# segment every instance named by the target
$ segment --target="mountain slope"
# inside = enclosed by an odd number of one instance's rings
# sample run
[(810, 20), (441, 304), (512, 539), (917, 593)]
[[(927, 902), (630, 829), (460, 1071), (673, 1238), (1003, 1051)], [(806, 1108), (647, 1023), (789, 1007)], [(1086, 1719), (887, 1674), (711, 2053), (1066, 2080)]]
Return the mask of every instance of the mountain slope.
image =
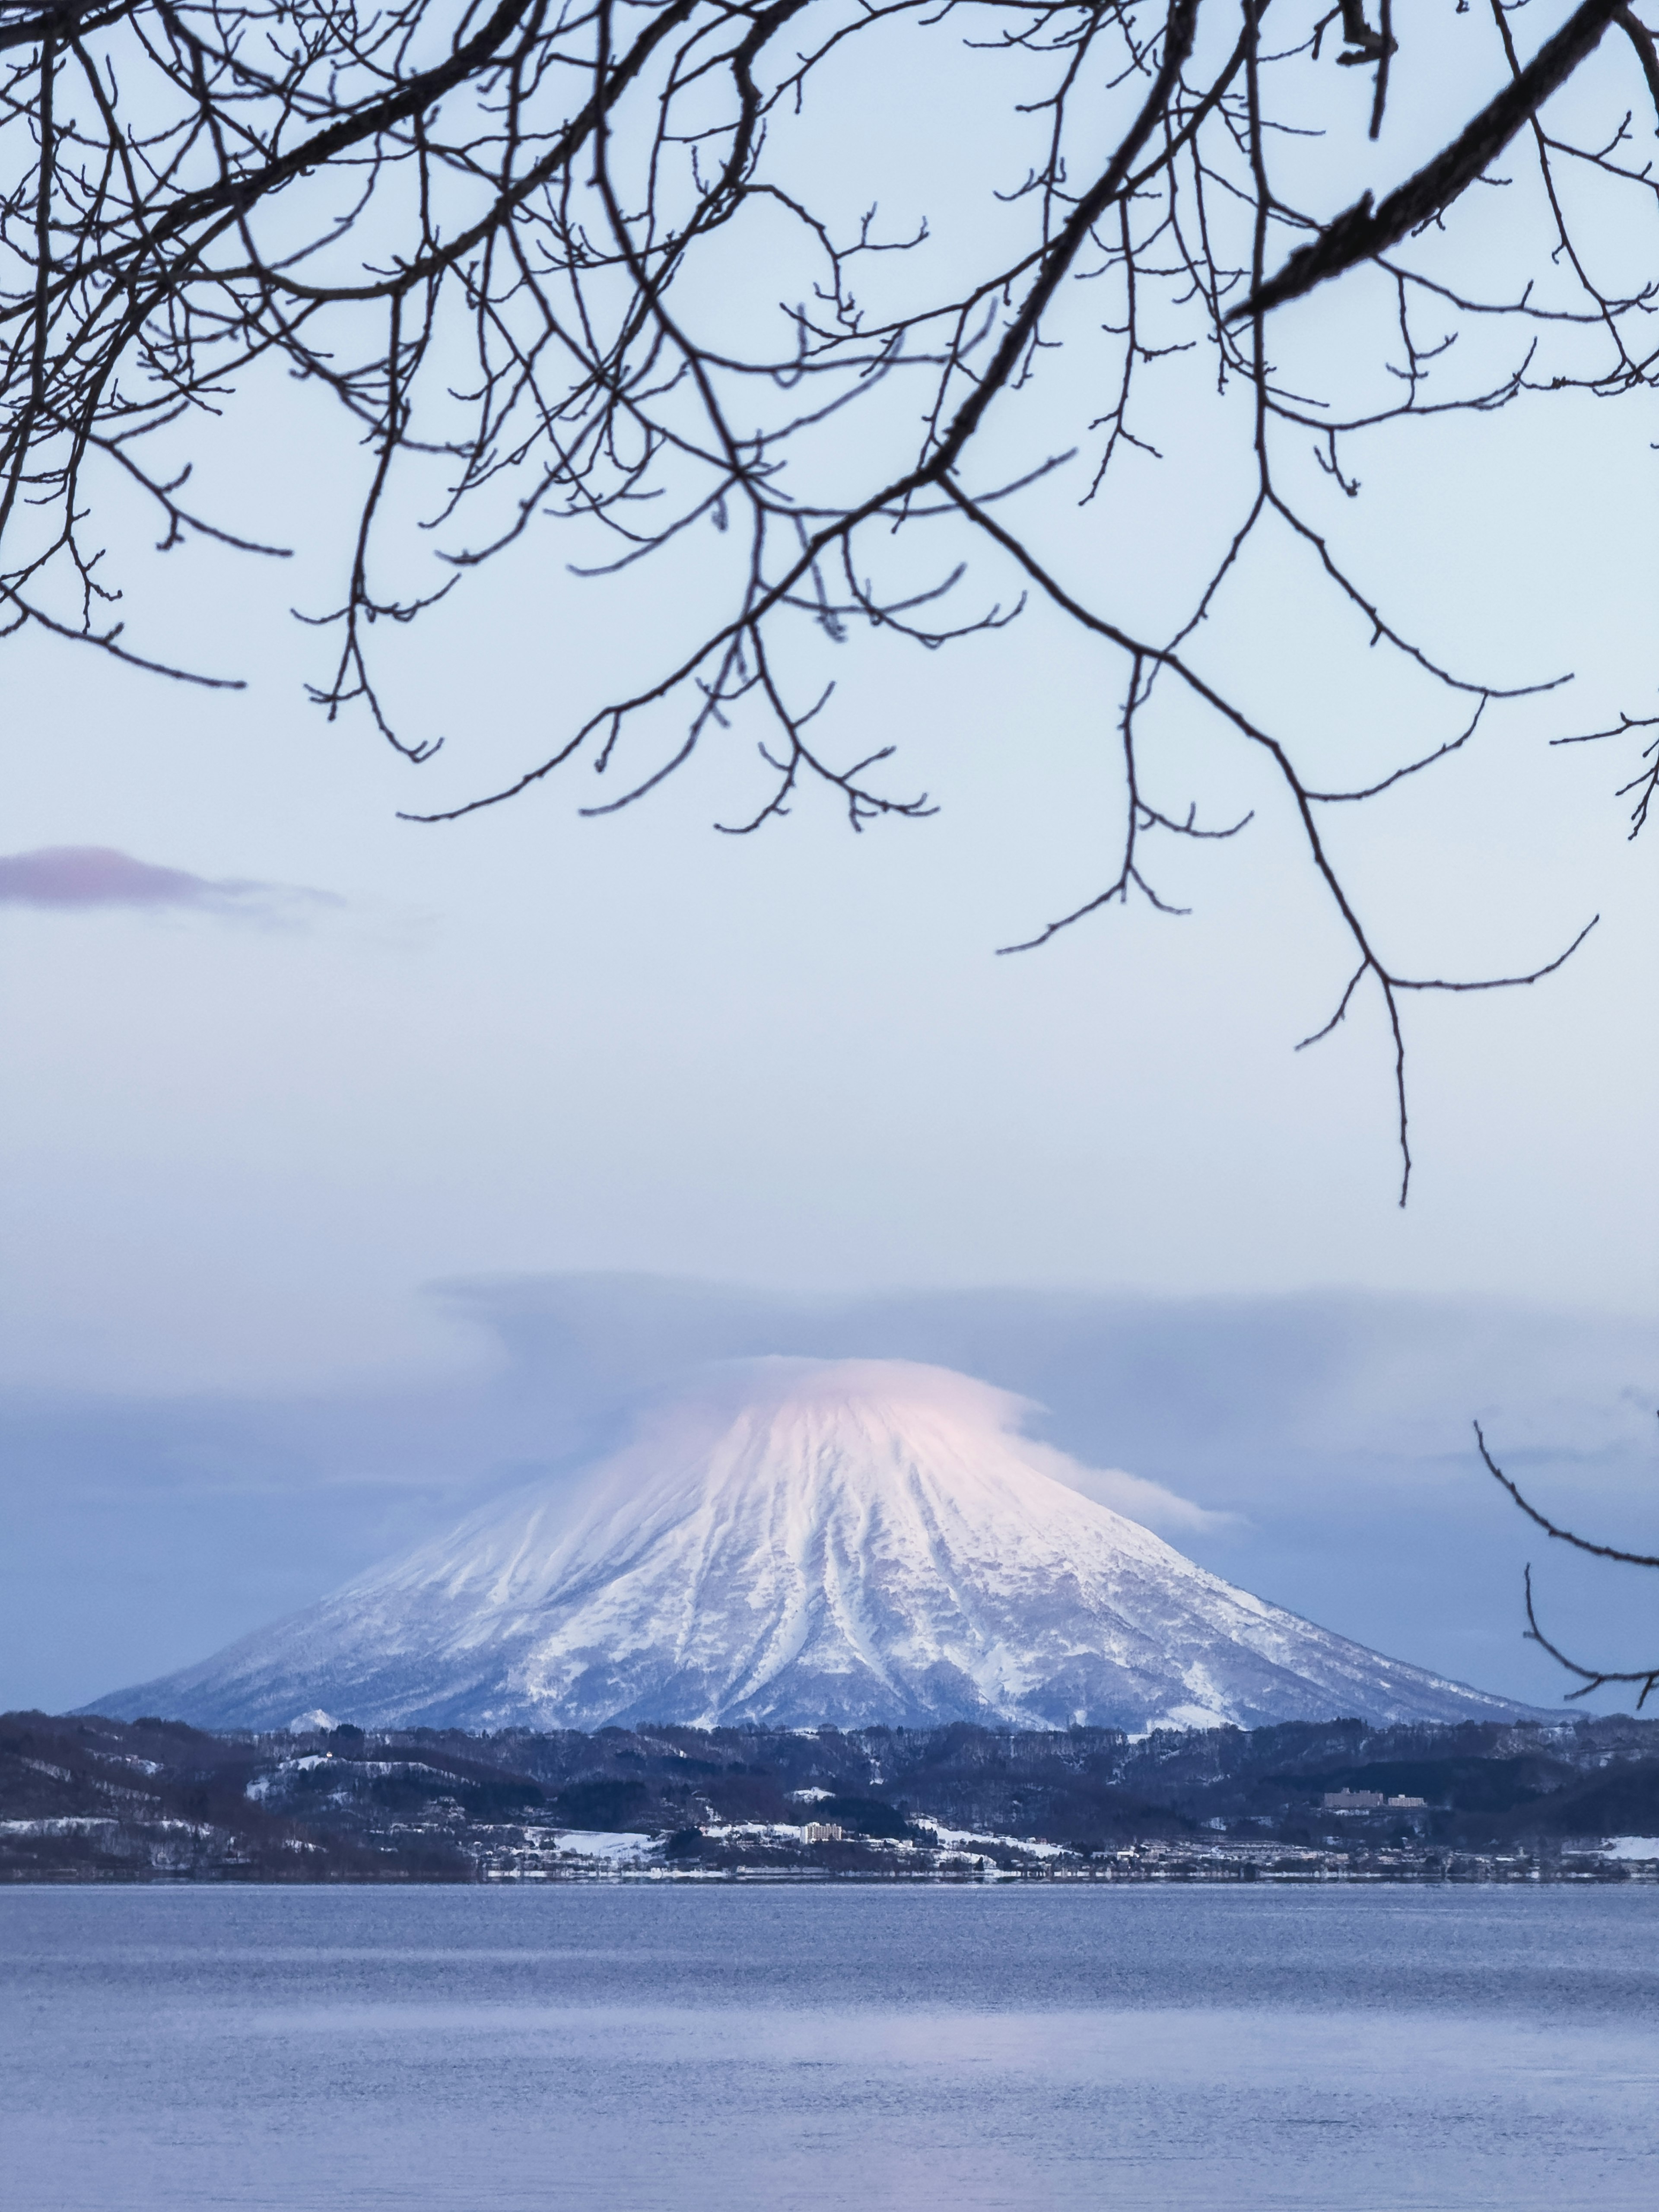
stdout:
[(586, 1510), (568, 1515), (551, 1492), (528, 1492), (192, 1668), (97, 1701), (95, 1711), (121, 1717), (155, 1711), (207, 1727), (272, 1727), (314, 1707), (365, 1725), (598, 1727), (611, 1722), (923, 1726), (965, 1718), (1027, 1726), (1192, 1727), (1356, 1717), (1374, 1723), (1499, 1717), (1511, 1705), (1374, 1653), (1224, 1583), (1141, 1527), (1053, 1479), (1017, 1432), (1019, 1401), (965, 1377), (904, 1363), (767, 1360), (702, 1395), (678, 1402), (596, 1475)]

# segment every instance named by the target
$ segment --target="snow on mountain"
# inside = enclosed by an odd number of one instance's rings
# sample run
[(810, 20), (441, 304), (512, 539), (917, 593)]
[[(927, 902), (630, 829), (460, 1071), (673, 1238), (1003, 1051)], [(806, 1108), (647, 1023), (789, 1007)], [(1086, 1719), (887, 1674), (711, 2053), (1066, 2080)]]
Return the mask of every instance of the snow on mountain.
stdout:
[(98, 1701), (94, 1710), (121, 1717), (154, 1711), (210, 1727), (278, 1727), (314, 1708), (367, 1725), (596, 1728), (609, 1723), (932, 1725), (958, 1719), (1030, 1726), (1197, 1727), (1355, 1716), (1376, 1723), (1503, 1717), (1507, 1703), (1372, 1652), (1223, 1582), (1132, 1521), (1054, 1478), (1058, 1455), (1019, 1434), (1024, 1401), (966, 1376), (905, 1362), (751, 1362), (658, 1413), (628, 1448), (599, 1468), (574, 1509), (550, 1486), (489, 1507), (447, 1535), (188, 1669)]

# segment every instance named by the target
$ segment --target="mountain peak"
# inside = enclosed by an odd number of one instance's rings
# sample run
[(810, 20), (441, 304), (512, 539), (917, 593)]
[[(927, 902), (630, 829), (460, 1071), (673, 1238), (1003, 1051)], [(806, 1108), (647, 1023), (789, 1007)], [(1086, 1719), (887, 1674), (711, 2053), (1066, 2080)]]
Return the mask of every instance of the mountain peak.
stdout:
[(106, 1714), (163, 1711), (207, 1726), (282, 1726), (301, 1708), (321, 1706), (366, 1725), (595, 1727), (609, 1723), (929, 1726), (957, 1718), (1030, 1727), (1189, 1728), (1355, 1716), (1377, 1723), (1502, 1717), (1506, 1703), (1373, 1653), (1225, 1583), (1136, 1522), (1054, 1478), (1070, 1462), (1021, 1434), (1026, 1401), (968, 1376), (902, 1361), (769, 1359), (734, 1364), (647, 1412), (631, 1443), (594, 1468), (574, 1510), (567, 1490), (543, 1485), (476, 1514), (450, 1534), (362, 1577), (329, 1599), (183, 1673), (99, 1702)]

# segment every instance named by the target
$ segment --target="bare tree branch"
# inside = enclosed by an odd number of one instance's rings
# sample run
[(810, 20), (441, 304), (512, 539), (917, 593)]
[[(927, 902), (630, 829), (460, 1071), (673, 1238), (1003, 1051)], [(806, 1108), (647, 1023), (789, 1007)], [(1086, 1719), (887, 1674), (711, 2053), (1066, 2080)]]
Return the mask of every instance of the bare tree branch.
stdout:
[[(1659, 1680), (1659, 1666), (1627, 1670), (1589, 1667), (1571, 1659), (1544, 1634), (1537, 1620), (1529, 1564), (1525, 1570), (1525, 1603), (1528, 1639), (1536, 1642), (1562, 1668), (1579, 1680), (1580, 1687), (1566, 1693), (1570, 1700), (1583, 1697), (1601, 1687), (1641, 1684), (1636, 1708), (1639, 1711)], [(1478, 1421), (1474, 1424), (1480, 1454), (1488, 1471), (1527, 1516), (1553, 1539), (1600, 1559), (1648, 1569), (1659, 1569), (1659, 1556), (1642, 1554), (1588, 1540), (1553, 1522), (1530, 1503), (1492, 1458)]]
[(1535, 1641), (1565, 1670), (1580, 1679), (1580, 1688), (1565, 1693), (1569, 1702), (1588, 1695), (1599, 1689), (1619, 1685), (1641, 1685), (1635, 1708), (1639, 1712), (1659, 1680), (1659, 1665), (1649, 1669), (1620, 1670), (1588, 1668), (1571, 1658), (1543, 1633), (1536, 1618), (1529, 1565), (1525, 1569), (1525, 1600), (1528, 1640)]
[[(1323, 227), (1288, 193), (1289, 158), (1338, 78), (1320, 42), (1340, 21), (1336, 66), (1374, 72), (1366, 125), (1333, 110), (1336, 155), (1398, 107), (1401, 26), (1389, 0), (1318, 9), (1261, 0), (0, 0), (0, 641), (30, 633), (192, 684), (239, 680), (128, 635), (111, 545), (142, 507), (158, 548), (289, 556), (252, 493), (216, 498), (191, 472), (232, 439), (257, 456), (272, 391), (299, 384), (343, 496), (296, 592), (325, 659), (309, 695), (329, 718), (358, 715), (412, 764), (431, 760), (446, 734), (399, 642), (470, 605), (465, 651), (486, 653), (499, 613), (488, 572), (538, 562), (550, 699), (500, 786), (408, 814), (447, 821), (587, 769), (592, 815), (635, 805), (711, 749), (738, 744), (754, 779), (719, 827), (755, 835), (816, 794), (857, 830), (933, 813), (885, 733), (846, 735), (840, 655), (871, 641), (933, 652), (977, 637), (1014, 656), (1027, 598), (1078, 627), (1098, 656), (1117, 791), (1098, 877), (1066, 886), (1026, 948), (1133, 900), (1175, 915), (1167, 855), (1243, 834), (1253, 816), (1172, 781), (1173, 708), (1267, 763), (1331, 919), (1328, 1034), (1367, 1006), (1391, 1064), (1404, 1199), (1411, 1177), (1406, 1014), (1413, 994), (1518, 988), (1553, 974), (1567, 954), (1492, 978), (1406, 975), (1386, 953), (1390, 917), (1348, 884), (1325, 810), (1417, 786), (1506, 709), (1567, 679), (1522, 665), (1472, 668), (1398, 615), (1353, 510), (1359, 452), (1431, 419), (1480, 417), (1561, 392), (1619, 397), (1659, 385), (1659, 270), (1604, 276), (1606, 237), (1574, 195), (1586, 178), (1609, 204), (1659, 212), (1659, 175), (1630, 150), (1629, 49), (1653, 83), (1654, 38), (1626, 0), (1590, 0), (1522, 67), (1500, 1), (1477, 29), (1511, 79), (1408, 185)], [(829, 100), (892, 70), (912, 72), (902, 190), (928, 184), (926, 132), (970, 88), (994, 117), (969, 181), (888, 222), (878, 137), (853, 145)], [(1534, 274), (1511, 294), (1402, 250), (1431, 218), (1455, 238), (1454, 202), (1528, 124), (1531, 197), (1514, 201), (1516, 248)], [(1347, 659), (1305, 735), (1311, 661), (1295, 655), (1247, 707), (1218, 621), (1247, 576), (1272, 561), (1304, 633), (1341, 631)], [(1392, 319), (1355, 331), (1334, 368), (1270, 355), (1267, 310), (1367, 259), (1386, 273)], [(1130, 618), (1046, 543), (1066, 491), (1120, 549), (1157, 544), (1170, 580), (1157, 618)], [(1212, 388), (1211, 475), (1235, 439), (1246, 467), (1234, 504), (1171, 534), (1152, 483), (1167, 444), (1194, 436), (1194, 364)], [(614, 666), (576, 696), (560, 630), (574, 592), (637, 591), (653, 574)], [(1376, 651), (1414, 690), (1394, 761), (1350, 770), (1345, 744)], [(1582, 69), (1596, 135), (1561, 140), (1538, 119), (1550, 93)], [(1659, 781), (1651, 747), (1626, 783), (1639, 830)], [(1624, 714), (1597, 735), (1642, 741), (1651, 718)], [(1613, 21), (1619, 65), (1590, 60)], [(1410, 33), (1437, 54), (1446, 25)]]
[(1526, 1499), (1516, 1484), (1498, 1467), (1491, 1455), (1478, 1421), (1474, 1426), (1480, 1453), (1488, 1470), (1524, 1513), (1552, 1539), (1558, 1540), (1595, 1557), (1647, 1568), (1659, 1569), (1659, 1555), (1643, 1555), (1587, 1540), (1551, 1522)]
[(1621, 0), (1586, 0), (1527, 67), (1475, 117), (1454, 142), (1374, 209), (1369, 192), (1324, 228), (1315, 240), (1291, 255), (1281, 270), (1231, 312), (1230, 321), (1260, 315), (1305, 294), (1320, 283), (1380, 255), (1443, 211), (1481, 175), (1545, 102), (1595, 49), (1610, 22), (1621, 16)]

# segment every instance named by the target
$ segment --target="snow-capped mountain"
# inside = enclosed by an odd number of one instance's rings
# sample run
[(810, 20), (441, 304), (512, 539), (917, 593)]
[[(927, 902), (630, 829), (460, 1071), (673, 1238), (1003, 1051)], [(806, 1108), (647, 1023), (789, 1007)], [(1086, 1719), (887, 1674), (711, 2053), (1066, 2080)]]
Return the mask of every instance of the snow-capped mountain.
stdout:
[(99, 1700), (94, 1710), (121, 1717), (154, 1711), (210, 1727), (276, 1727), (308, 1708), (368, 1725), (598, 1727), (609, 1723), (932, 1725), (958, 1719), (1030, 1726), (1198, 1727), (1356, 1716), (1376, 1723), (1502, 1717), (1507, 1703), (1375, 1653), (1225, 1583), (1150, 1532), (1045, 1472), (1060, 1456), (1019, 1435), (1024, 1402), (964, 1376), (899, 1362), (757, 1361), (657, 1413), (630, 1446), (599, 1468), (574, 1509), (564, 1487), (522, 1493), (306, 1610), (182, 1672)]

